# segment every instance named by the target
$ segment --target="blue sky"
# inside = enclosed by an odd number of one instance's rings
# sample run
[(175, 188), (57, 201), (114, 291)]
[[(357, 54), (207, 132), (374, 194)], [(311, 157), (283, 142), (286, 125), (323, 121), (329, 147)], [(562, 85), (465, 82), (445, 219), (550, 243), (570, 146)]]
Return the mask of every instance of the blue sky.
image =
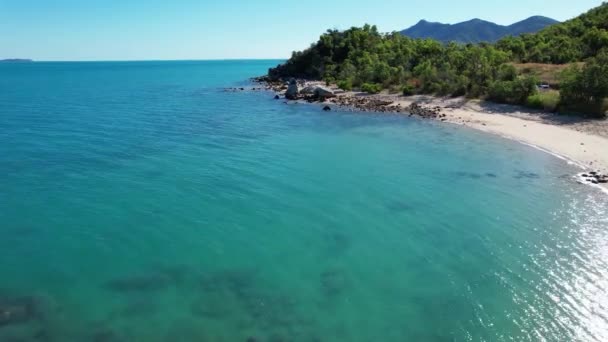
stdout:
[(384, 1), (356, 0), (345, 1), (299, 0), (292, 1), (274, 0), (223, 0), (217, 1), (169, 0), (0, 0), (0, 58), (32, 58), (38, 60), (137, 60), (160, 59), (288, 58), (292, 50), (299, 50), (306, 47), (328, 28), (342, 29), (367, 23), (376, 24), (382, 32), (405, 29), (421, 19), (451, 23), (477, 18), (507, 24), (535, 15), (542, 15), (561, 20), (566, 20), (600, 4), (603, 0), (521, 0), (499, 1), (462, 0)]

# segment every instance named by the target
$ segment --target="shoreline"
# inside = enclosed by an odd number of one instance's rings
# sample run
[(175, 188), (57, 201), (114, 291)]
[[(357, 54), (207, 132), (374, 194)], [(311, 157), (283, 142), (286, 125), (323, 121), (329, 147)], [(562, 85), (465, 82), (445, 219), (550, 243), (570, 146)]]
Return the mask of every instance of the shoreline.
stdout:
[[(560, 158), (580, 168), (584, 173), (593, 171), (604, 175), (608, 174), (608, 119), (601, 120), (555, 114), (532, 110), (521, 106), (507, 105), (478, 100), (466, 99), (462, 97), (446, 98), (424, 95), (406, 96), (384, 92), (379, 94), (371, 94), (340, 90), (334, 84), (328, 87), (321, 81), (299, 81), (300, 87), (322, 87), (334, 92), (335, 96), (324, 101), (314, 101), (310, 99), (302, 99), (312, 103), (317, 103), (342, 110), (346, 109), (354, 111), (369, 112), (378, 112), (413, 115), (434, 120), (468, 127), (520, 142)], [(278, 94), (285, 94), (286, 87), (281, 83), (262, 82), (271, 90)], [(608, 193), (608, 184), (604, 183), (597, 186)], [(411, 113), (412, 108), (418, 112)], [(585, 183), (580, 176), (579, 181)]]

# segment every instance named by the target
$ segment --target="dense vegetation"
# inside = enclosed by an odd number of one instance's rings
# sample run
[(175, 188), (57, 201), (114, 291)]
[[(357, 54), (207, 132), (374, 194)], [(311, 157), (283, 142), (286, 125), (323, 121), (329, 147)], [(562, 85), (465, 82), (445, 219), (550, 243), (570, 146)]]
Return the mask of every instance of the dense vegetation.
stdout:
[(461, 43), (495, 42), (504, 37), (509, 36), (517, 36), (526, 33), (535, 33), (550, 25), (558, 23), (557, 21), (549, 18), (539, 16), (535, 16), (508, 26), (499, 25), (495, 23), (477, 19), (455, 24), (446, 24), (430, 22), (423, 20), (408, 29), (401, 31), (401, 33), (411, 38), (429, 38), (441, 41), (446, 43), (453, 41)]
[[(376, 27), (368, 25), (343, 31), (329, 30), (311, 47), (301, 52), (295, 52), (287, 62), (270, 70), (269, 75), (276, 78), (297, 77), (335, 82), (343, 89), (357, 88), (370, 92), (377, 92), (383, 89), (411, 94), (419, 93), (457, 96), (482, 97), (499, 102), (528, 105), (553, 110), (557, 108), (601, 116), (605, 115), (605, 99), (608, 95), (608, 5), (606, 3), (572, 20), (549, 27), (536, 34), (528, 34), (518, 37), (508, 37), (494, 44), (463, 45), (454, 43), (444, 44), (438, 41), (427, 39), (411, 39), (397, 32), (386, 34), (379, 33)], [(560, 76), (560, 91), (539, 95), (537, 88), (538, 81), (532, 74), (520, 74), (514, 64), (523, 62), (554, 63), (585, 62), (572, 64)]]

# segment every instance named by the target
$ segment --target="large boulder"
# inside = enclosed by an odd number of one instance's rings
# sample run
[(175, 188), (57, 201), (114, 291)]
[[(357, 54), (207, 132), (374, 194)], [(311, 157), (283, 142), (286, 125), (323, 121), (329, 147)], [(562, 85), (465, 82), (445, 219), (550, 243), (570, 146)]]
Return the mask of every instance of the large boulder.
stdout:
[(297, 83), (295, 79), (292, 79), (290, 82), (288, 87), (285, 93), (285, 98), (289, 100), (296, 100), (298, 95), (299, 91)]
[(315, 86), (306, 86), (306, 87), (300, 90), (299, 93), (303, 95), (315, 95), (315, 94), (317, 87)]
[(336, 97), (336, 95), (331, 90), (318, 86), (320, 87), (316, 87), (314, 91), (314, 96), (319, 99), (321, 100), (325, 100), (326, 99)]

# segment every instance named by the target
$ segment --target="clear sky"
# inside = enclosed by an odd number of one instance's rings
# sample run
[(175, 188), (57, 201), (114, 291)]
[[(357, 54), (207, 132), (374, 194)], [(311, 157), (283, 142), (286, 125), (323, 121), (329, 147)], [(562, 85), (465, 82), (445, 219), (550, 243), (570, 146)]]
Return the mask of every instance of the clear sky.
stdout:
[(138, 60), (163, 59), (287, 58), (293, 50), (301, 50), (317, 39), (328, 28), (343, 29), (368, 23), (377, 25), (381, 31), (403, 30), (421, 19), (450, 23), (479, 18), (502, 24), (509, 24), (534, 15), (543, 15), (559, 20), (566, 20), (600, 4), (603, 0), (519, 0), (499, 1), (461, 0), (324, 0), (219, 0), (213, 1), (188, 0), (0, 0), (0, 58), (31, 58), (37, 60)]

